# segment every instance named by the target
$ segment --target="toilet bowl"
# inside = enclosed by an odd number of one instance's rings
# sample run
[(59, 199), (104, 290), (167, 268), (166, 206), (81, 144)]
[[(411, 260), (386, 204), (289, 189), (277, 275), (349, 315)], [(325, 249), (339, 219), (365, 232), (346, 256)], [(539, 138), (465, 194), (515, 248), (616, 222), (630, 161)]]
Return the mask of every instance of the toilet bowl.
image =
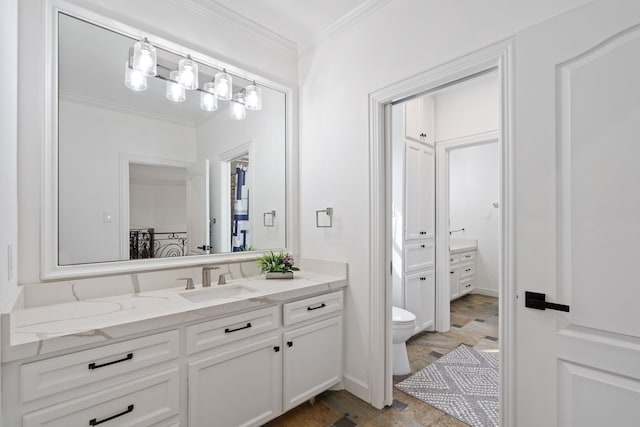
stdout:
[(392, 309), (392, 355), (393, 375), (405, 375), (411, 373), (406, 347), (406, 342), (410, 337), (414, 335), (416, 323), (416, 318), (414, 314), (402, 308), (393, 306)]

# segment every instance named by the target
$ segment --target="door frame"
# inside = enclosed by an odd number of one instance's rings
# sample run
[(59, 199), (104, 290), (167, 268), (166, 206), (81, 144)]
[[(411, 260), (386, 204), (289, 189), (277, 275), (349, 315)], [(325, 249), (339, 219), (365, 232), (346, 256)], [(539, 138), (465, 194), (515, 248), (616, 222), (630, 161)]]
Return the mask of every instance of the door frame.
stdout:
[(392, 403), (391, 334), (391, 278), (389, 269), (391, 233), (390, 177), (391, 161), (390, 115), (391, 103), (443, 87), (497, 67), (499, 79), (500, 127), (499, 135), (501, 188), (500, 195), (501, 234), (500, 239), (500, 298), (499, 302), (500, 314), (499, 328), (500, 338), (500, 411), (502, 425), (514, 425), (515, 397), (515, 311), (516, 305), (514, 275), (514, 194), (513, 117), (514, 113), (513, 94), (513, 61), (514, 39), (507, 39), (444, 64), (395, 83), (369, 94), (369, 225), (370, 229), (369, 262), (370, 295), (369, 380), (371, 404), (379, 408)]
[(436, 168), (435, 167), (436, 185), (436, 222), (435, 229), (436, 237), (435, 241), (436, 251), (436, 282), (439, 289), (436, 305), (436, 331), (448, 331), (450, 327), (450, 283), (449, 279), (450, 263), (449, 249), (450, 241), (450, 168), (449, 157), (452, 150), (501, 142), (498, 130), (483, 133), (442, 141), (436, 141), (435, 146)]
[(191, 162), (168, 159), (158, 157), (122, 152), (119, 155), (119, 215), (120, 219), (119, 230), (119, 238), (120, 256), (122, 260), (128, 260), (130, 255), (129, 252), (130, 206), (130, 189), (129, 166), (132, 163), (153, 166), (163, 166), (187, 168), (193, 164)]
[[(231, 227), (232, 219), (222, 213), (230, 212), (231, 207), (230, 194), (230, 162), (240, 157), (245, 156), (249, 157), (249, 166), (254, 158), (254, 141), (251, 140), (245, 143), (219, 154), (219, 177), (220, 181), (219, 194), (219, 204), (220, 208), (218, 212), (219, 224), (219, 235), (220, 243), (218, 247), (219, 251), (231, 252)], [(249, 207), (251, 208), (252, 204), (251, 197), (251, 191), (254, 189), (253, 174), (250, 170), (249, 179)], [(250, 218), (252, 218), (249, 222), (249, 242), (253, 242), (253, 236), (254, 220), (251, 215), (251, 211), (249, 211)]]

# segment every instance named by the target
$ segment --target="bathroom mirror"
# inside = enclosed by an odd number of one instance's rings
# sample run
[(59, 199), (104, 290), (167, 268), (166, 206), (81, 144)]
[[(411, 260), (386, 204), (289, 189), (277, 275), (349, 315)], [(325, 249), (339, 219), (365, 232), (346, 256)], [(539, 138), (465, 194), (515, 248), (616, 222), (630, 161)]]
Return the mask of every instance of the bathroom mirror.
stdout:
[[(134, 271), (149, 266), (195, 264), (175, 261), (198, 254), (214, 261), (223, 254), (287, 248), (287, 176), (289, 91), (283, 87), (169, 42), (148, 36), (157, 52), (157, 77), (146, 77), (146, 90), (137, 91), (125, 86), (125, 76), (131, 48), (139, 39), (126, 25), (116, 29), (72, 15), (66, 11), (56, 11), (55, 18), (57, 42), (53, 61), (58, 67), (53, 77), (57, 103), (53, 110), (55, 130), (50, 149), (51, 173), (54, 183), (50, 183), (51, 215), (57, 217), (55, 222), (49, 221), (49, 265), (43, 275), (53, 277), (62, 271), (90, 273), (92, 265), (116, 264), (118, 269)], [(258, 111), (244, 110), (244, 120), (234, 119), (230, 110), (241, 104), (219, 99), (217, 111), (204, 111), (201, 102), (202, 90), (223, 68), (232, 78), (233, 94), (239, 93), (255, 82), (262, 94), (262, 108)], [(198, 63), (198, 90), (184, 90), (185, 101), (175, 102), (167, 97), (170, 74), (188, 54)], [(265, 212), (272, 221), (263, 221)], [(103, 265), (95, 271), (106, 271)]]

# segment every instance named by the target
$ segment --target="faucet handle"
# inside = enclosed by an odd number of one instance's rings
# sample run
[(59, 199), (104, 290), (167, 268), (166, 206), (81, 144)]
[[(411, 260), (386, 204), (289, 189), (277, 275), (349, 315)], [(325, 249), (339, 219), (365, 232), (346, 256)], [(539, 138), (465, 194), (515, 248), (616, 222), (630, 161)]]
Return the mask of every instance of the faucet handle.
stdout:
[(192, 278), (188, 277), (183, 277), (185, 278), (179, 278), (176, 280), (186, 280), (186, 290), (190, 290), (195, 289), (194, 282)]
[(227, 283), (226, 280), (226, 276), (233, 274), (230, 272), (223, 272), (222, 274), (221, 272), (218, 278), (218, 285), (223, 285)]

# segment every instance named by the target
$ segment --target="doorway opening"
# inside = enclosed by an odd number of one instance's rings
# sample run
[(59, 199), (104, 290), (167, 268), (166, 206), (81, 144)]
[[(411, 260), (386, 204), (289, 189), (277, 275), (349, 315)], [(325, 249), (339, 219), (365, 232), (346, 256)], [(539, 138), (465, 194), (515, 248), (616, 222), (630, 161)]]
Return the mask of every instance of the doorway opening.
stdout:
[[(392, 340), (393, 275), (389, 267), (393, 258), (392, 247), (393, 237), (392, 186), (392, 135), (393, 105), (426, 95), (434, 94), (444, 89), (490, 73), (497, 75), (498, 95), (498, 127), (493, 136), (498, 146), (500, 187), (496, 213), (499, 217), (498, 268), (499, 324), (499, 411), (502, 425), (509, 425), (513, 418), (513, 352), (509, 350), (514, 341), (513, 314), (515, 310), (515, 290), (513, 284), (513, 224), (512, 220), (513, 204), (512, 186), (513, 174), (511, 123), (513, 108), (511, 100), (512, 52), (512, 41), (505, 41), (473, 53), (384, 88), (370, 95), (370, 222), (371, 332), (371, 404), (379, 408), (393, 403)], [(436, 278), (435, 291), (435, 303), (437, 307), (449, 307), (451, 296), (447, 281)], [(443, 259), (443, 254), (449, 254), (448, 236), (443, 240), (442, 224), (434, 229), (435, 264)], [(434, 315), (434, 330), (450, 327), (450, 311), (440, 309)], [(436, 217), (440, 224), (443, 217), (439, 210)], [(450, 224), (446, 220), (445, 225), (448, 234)], [(441, 274), (447, 269), (435, 267)]]
[[(396, 103), (391, 107), (391, 247), (393, 274), (391, 279), (392, 295), (392, 365), (395, 401), (410, 400), (406, 393), (433, 405), (424, 407), (425, 415), (435, 407), (473, 425), (476, 419), (483, 419), (483, 425), (498, 425), (498, 395), (495, 383), (498, 377), (498, 278), (499, 208), (500, 186), (498, 138), (499, 128), (498, 76), (495, 70), (409, 100)], [(466, 413), (459, 414), (448, 403), (453, 389), (456, 397), (470, 404)], [(473, 381), (478, 388), (471, 392), (458, 387), (459, 378), (451, 373), (465, 371), (465, 381)], [(483, 405), (473, 406), (476, 391), (481, 391)], [(450, 297), (436, 299), (436, 293)], [(469, 369), (472, 360), (480, 364)], [(433, 380), (434, 375), (440, 376), (437, 385)]]

